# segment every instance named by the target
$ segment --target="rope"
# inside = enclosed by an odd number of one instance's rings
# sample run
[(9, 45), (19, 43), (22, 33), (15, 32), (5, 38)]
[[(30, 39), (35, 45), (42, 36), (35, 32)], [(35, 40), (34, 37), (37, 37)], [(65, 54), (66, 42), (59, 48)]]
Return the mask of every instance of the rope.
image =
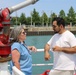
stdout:
[(9, 57), (0, 57), (0, 63), (6, 62), (11, 60), (11, 56), (7, 56)]

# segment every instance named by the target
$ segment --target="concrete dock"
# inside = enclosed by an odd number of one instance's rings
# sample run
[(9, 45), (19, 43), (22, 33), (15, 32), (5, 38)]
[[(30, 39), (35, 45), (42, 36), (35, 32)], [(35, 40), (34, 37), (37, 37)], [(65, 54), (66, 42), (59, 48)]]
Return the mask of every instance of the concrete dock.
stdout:
[[(27, 33), (27, 36), (38, 35), (53, 35), (54, 34), (53, 30), (51, 26), (47, 27), (24, 27)], [(67, 31), (68, 30), (72, 32), (72, 33), (76, 34), (76, 27), (67, 27), (69, 26), (65, 27)], [(12, 29), (13, 29), (13, 27), (9, 28)]]

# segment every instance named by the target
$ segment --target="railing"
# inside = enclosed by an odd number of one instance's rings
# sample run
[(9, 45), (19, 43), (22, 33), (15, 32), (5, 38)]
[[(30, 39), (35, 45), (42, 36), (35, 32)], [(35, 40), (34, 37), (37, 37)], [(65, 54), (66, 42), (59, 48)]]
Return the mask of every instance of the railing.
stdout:
[[(36, 73), (37, 72), (33, 73), (33, 75), (43, 75), (43, 73), (48, 72), (48, 70), (50, 70), (52, 65), (53, 66), (53, 63), (51, 63), (50, 61), (48, 62), (46, 61), (47, 63), (44, 62), (39, 64), (40, 63), (32, 64), (33, 65), (33, 68), (36, 68), (35, 71), (36, 71), (36, 69), (39, 71), (39, 70), (43, 70), (41, 72), (38, 73)], [(41, 54), (41, 52), (43, 52), (44, 51), (44, 49), (37, 49), (37, 53)], [(39, 59), (42, 59), (43, 60), (42, 58), (44, 58), (44, 57), (39, 57)], [(44, 67), (45, 69), (43, 69)], [(46, 75), (44, 74), (44, 75)], [(39, 55), (38, 55), (39, 56)], [(37, 57), (38, 58), (38, 57)], [(39, 61), (39, 60), (38, 61)], [(46, 68), (45, 67), (46, 67)], [(50, 68), (49, 67), (50, 67)], [(48, 74), (47, 75), (48, 75)]]
[[(53, 63), (49, 63), (45, 64), (44, 63), (40, 64), (42, 63), (38, 64), (39, 63), (35, 64), (32, 64), (33, 67), (41, 67), (41, 68), (45, 66), (53, 66)], [(43, 52), (45, 50), (43, 49), (37, 49), (37, 52)], [(17, 73), (19, 73), (19, 72), (16, 68), (13, 69), (17, 71), (14, 72), (18, 71)], [(41, 75), (39, 74), (32, 74), (35, 75)], [(9, 67), (11, 66), (9, 65), (8, 65)], [(45, 70), (42, 72), (43, 73)], [(47, 70), (47, 69), (46, 68), (46, 70)]]
[[(48, 66), (46, 65), (50, 66), (48, 65), (53, 65), (53, 63), (43, 64), (45, 63), (41, 64), (31, 64), (34, 66)], [(43, 49), (37, 49), (37, 52), (43, 52), (45, 50)]]
[[(53, 63), (43, 64), (45, 63), (41, 64), (32, 64), (32, 66), (48, 66), (46, 65), (50, 66), (48, 65), (53, 65)], [(43, 52), (45, 50), (43, 49), (37, 49), (37, 52)], [(10, 66), (9, 64), (8, 66)]]

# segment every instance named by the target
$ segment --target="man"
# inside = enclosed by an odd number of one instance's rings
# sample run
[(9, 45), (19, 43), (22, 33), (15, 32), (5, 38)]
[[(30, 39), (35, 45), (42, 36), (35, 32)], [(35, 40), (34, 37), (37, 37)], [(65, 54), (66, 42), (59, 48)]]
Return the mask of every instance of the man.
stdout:
[(76, 54), (76, 43), (74, 34), (73, 34), (69, 31), (65, 29), (65, 22), (63, 18), (57, 17), (53, 19), (52, 24), (53, 29), (55, 33), (52, 38), (48, 41), (44, 48), (45, 57), (44, 55), (45, 59), (45, 60), (49, 60), (50, 58), (49, 50), (51, 49), (52, 52), (53, 50), (54, 56), (54, 60), (53, 71), (50, 72), (49, 75), (73, 75), (74, 73), (74, 69), (75, 65), (74, 60), (74, 56), (73, 56), (75, 52)]

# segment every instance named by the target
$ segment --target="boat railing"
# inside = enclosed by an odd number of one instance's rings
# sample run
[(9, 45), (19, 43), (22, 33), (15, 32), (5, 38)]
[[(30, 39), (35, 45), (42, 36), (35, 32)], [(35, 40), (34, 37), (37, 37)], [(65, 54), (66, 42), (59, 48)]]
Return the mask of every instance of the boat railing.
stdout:
[[(34, 66), (48, 66), (46, 65), (50, 66), (48, 65), (53, 65), (53, 63), (49, 63), (47, 64), (41, 63), (43, 64), (31, 64)], [(43, 52), (45, 50), (43, 49), (37, 49), (37, 52)]]
[[(45, 66), (47, 67), (48, 66), (53, 66), (53, 63), (36, 63), (31, 65), (34, 67), (41, 67), (41, 68)], [(43, 49), (37, 49), (37, 52), (43, 52), (45, 50)], [(19, 73), (19, 71), (15, 68), (14, 67), (14, 71), (17, 73)], [(36, 74), (32, 74), (35, 75), (42, 75), (38, 73)], [(45, 70), (43, 71), (42, 72), (42, 73), (46, 71)], [(9, 67), (11, 66), (9, 65), (8, 65)], [(46, 70), (48, 70), (47, 68)], [(18, 72), (16, 72), (17, 70)]]
[[(41, 64), (32, 64), (32, 66), (48, 66), (46, 65), (50, 66), (48, 65), (53, 65), (53, 63), (43, 64), (45, 63)], [(37, 52), (43, 52), (45, 50), (43, 49), (37, 49)], [(8, 66), (10, 66), (9, 64)]]

